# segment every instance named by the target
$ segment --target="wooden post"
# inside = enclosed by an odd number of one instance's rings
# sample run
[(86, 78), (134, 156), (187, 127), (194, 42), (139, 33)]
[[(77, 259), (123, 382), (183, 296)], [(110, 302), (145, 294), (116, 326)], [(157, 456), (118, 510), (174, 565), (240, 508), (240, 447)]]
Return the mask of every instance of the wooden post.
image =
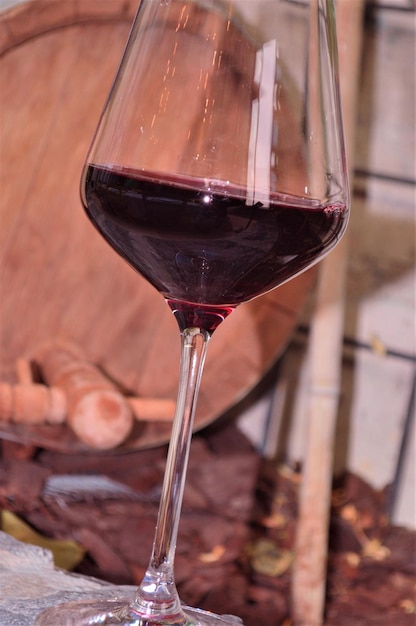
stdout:
[[(299, 515), (296, 542), (296, 555), (292, 583), (293, 616), (296, 626), (319, 626), (323, 624), (326, 584), (328, 532), (333, 471), (333, 449), (340, 391), (345, 295), (345, 285), (348, 236), (337, 247), (321, 264), (317, 292), (316, 308), (312, 322), (309, 347), (310, 383), (308, 402), (308, 419), (309, 429), (299, 504)], [(347, 152), (351, 176), (353, 169), (357, 91), (361, 55), (364, 0), (336, 0), (338, 43), (339, 48), (341, 93)]]

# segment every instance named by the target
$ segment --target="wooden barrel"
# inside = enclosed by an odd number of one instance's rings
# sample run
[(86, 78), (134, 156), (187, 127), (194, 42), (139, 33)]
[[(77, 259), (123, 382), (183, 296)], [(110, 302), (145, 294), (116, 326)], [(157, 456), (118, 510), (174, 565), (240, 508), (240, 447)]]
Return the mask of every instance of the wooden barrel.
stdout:
[[(31, 358), (46, 342), (63, 341), (77, 347), (123, 389), (135, 395), (175, 399), (179, 366), (179, 337), (177, 325), (162, 297), (115, 254), (95, 231), (85, 216), (79, 198), (80, 173), (101, 110), (126, 42), (137, 2), (126, 0), (33, 0), (4, 12), (0, 17), (1, 136), (0, 255), (1, 285), (0, 320), (1, 344), (0, 381), (12, 383), (16, 379), (15, 361), (22, 357)], [(258, 383), (286, 346), (301, 307), (314, 279), (314, 272), (310, 271), (278, 289), (238, 308), (216, 332), (209, 347), (195, 423), (196, 430), (204, 427), (241, 400)], [(0, 437), (63, 451), (88, 450), (66, 426), (35, 425), (0, 423)], [(164, 443), (170, 438), (170, 423), (137, 423), (130, 438), (118, 450), (138, 449)]]

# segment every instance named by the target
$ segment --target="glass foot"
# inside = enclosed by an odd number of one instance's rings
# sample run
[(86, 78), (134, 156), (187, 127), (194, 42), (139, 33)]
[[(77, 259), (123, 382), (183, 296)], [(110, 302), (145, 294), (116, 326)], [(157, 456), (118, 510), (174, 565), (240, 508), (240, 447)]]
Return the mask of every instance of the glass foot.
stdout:
[(168, 616), (159, 619), (151, 616), (147, 617), (140, 617), (131, 609), (130, 605), (115, 601), (82, 602), (65, 603), (49, 609), (40, 614), (35, 622), (35, 626), (74, 626), (112, 625), (125, 626), (243, 626), (241, 619), (231, 615), (224, 615), (220, 616), (203, 610), (183, 606), (184, 614)]

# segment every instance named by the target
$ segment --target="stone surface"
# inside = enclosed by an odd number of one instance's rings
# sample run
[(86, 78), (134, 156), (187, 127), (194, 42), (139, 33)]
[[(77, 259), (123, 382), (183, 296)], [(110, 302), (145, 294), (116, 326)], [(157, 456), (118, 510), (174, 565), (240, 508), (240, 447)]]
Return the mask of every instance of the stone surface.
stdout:
[(46, 609), (66, 601), (114, 598), (115, 595), (125, 595), (134, 593), (134, 586), (117, 586), (95, 579), (62, 571), (55, 568), (52, 555), (49, 551), (32, 545), (25, 544), (0, 531), (0, 626), (32, 626), (37, 615)]

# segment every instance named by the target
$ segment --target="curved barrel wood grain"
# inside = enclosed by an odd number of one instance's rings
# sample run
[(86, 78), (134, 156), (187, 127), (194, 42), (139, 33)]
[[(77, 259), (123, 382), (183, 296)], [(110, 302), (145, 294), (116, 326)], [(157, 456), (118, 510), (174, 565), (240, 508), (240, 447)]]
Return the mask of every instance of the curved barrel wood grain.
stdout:
[[(131, 0), (34, 0), (3, 13), (0, 17), (1, 132), (0, 257), (1, 282), (0, 319), (1, 343), (0, 381), (14, 382), (16, 360), (23, 356), (30, 357), (47, 341), (63, 341), (75, 345), (127, 392), (148, 397), (175, 398), (179, 366), (179, 338), (177, 325), (162, 297), (111, 250), (85, 217), (79, 198), (79, 183), (82, 166), (98, 119), (127, 39), (136, 6)], [(310, 271), (278, 289), (238, 308), (215, 334), (209, 347), (195, 424), (196, 430), (210, 423), (241, 399), (256, 385), (287, 345), (299, 311), (314, 279), (314, 271)], [(65, 451), (85, 449), (65, 426), (0, 425), (0, 436)], [(169, 439), (170, 425), (165, 423), (138, 424), (132, 436), (122, 449), (146, 447), (164, 443)]]

